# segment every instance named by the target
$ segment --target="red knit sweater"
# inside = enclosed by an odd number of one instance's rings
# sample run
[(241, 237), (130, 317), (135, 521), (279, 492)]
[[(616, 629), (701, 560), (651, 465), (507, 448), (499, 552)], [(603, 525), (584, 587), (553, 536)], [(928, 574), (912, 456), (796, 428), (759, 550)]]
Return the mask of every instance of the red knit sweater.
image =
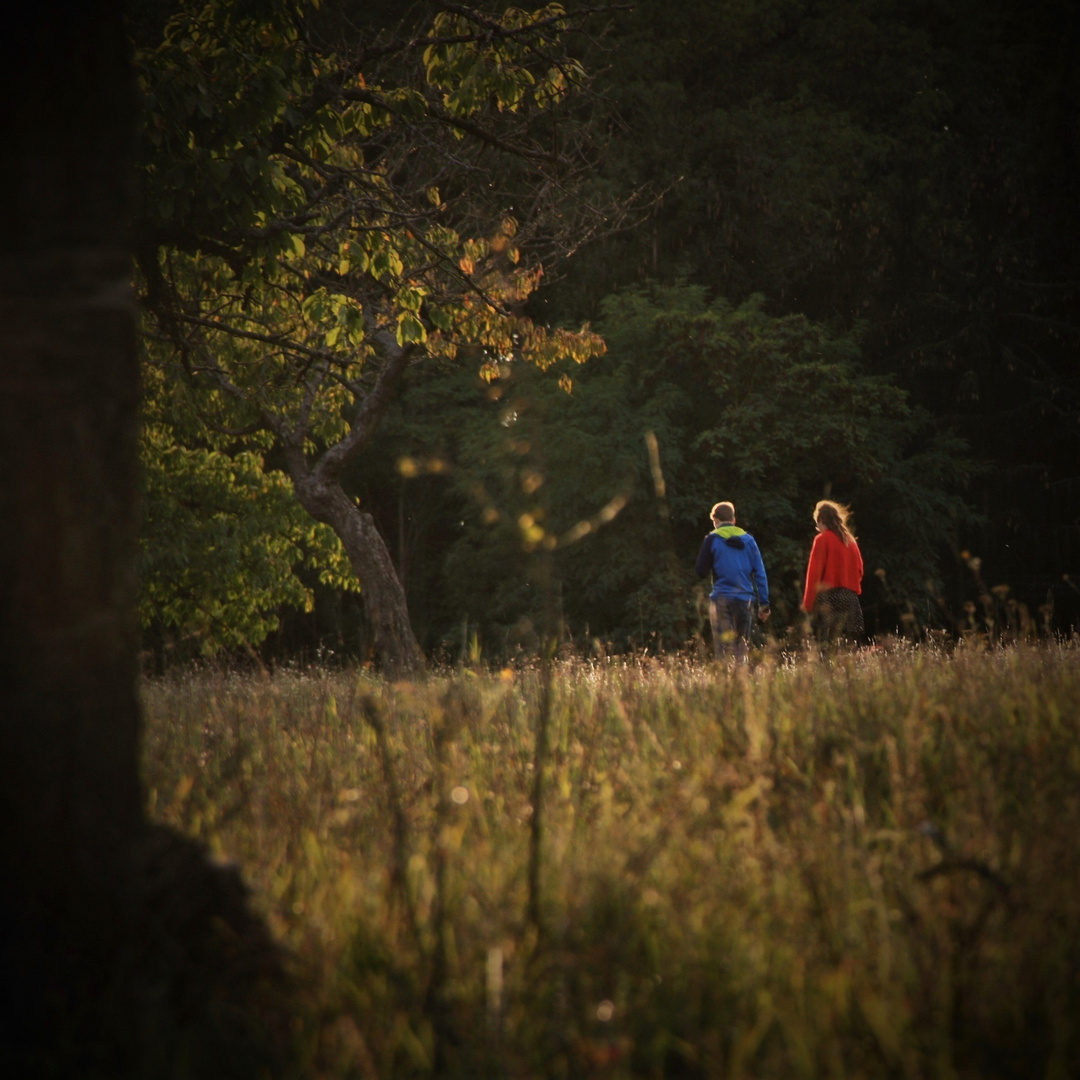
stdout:
[(857, 544), (854, 539), (847, 546), (832, 530), (824, 530), (815, 537), (807, 569), (802, 608), (806, 611), (812, 610), (818, 592), (835, 587), (844, 587), (860, 595), (863, 572), (863, 561)]

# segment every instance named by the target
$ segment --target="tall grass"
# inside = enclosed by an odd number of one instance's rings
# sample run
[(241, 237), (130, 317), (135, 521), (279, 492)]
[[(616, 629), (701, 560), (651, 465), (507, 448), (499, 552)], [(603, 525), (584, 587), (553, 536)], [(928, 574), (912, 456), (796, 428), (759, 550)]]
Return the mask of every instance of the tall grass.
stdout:
[(1061, 1077), (1077, 1075), (1080, 1051), (1080, 657), (1074, 645), (1048, 644), (1004, 649), (900, 647), (881, 653), (787, 660), (767, 656), (744, 671), (684, 661), (569, 661), (554, 667), (487, 673), (464, 670), (393, 685), (357, 673), (207, 674), (148, 683), (145, 775), (152, 812), (238, 862), (306, 988), (306, 1014), (297, 1020), (308, 1070), (324, 1077)]

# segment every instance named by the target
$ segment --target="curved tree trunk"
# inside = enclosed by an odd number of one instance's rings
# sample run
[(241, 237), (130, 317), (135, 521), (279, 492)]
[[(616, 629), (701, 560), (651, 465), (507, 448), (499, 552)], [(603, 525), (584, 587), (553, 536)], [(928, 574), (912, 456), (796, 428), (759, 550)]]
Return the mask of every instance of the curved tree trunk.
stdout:
[(330, 526), (341, 540), (361, 585), (363, 602), (374, 632), (376, 649), (388, 673), (402, 675), (412, 674), (424, 668), (424, 657), (411, 626), (406, 597), (386, 545), (371, 515), (359, 509), (336, 482), (326, 480), (301, 466), (290, 470), (299, 502), (307, 512)]

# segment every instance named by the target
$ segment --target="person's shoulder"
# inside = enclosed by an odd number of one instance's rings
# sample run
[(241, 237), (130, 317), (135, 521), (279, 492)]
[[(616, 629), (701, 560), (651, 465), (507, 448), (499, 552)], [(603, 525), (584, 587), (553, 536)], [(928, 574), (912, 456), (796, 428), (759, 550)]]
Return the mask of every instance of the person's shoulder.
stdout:
[(752, 550), (760, 552), (759, 546), (754, 535), (748, 532), (744, 532), (741, 538), (746, 546)]

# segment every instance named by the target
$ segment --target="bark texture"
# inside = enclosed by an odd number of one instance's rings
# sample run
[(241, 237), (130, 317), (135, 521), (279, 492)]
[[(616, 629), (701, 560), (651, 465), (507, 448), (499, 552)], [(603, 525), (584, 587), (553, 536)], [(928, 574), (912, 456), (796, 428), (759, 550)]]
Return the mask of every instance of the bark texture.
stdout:
[(69, 1077), (253, 1076), (274, 1074), (284, 1056), (267, 1025), (279, 1024), (280, 958), (264, 928), (248, 912), (239, 875), (210, 865), (201, 847), (145, 822), (140, 784), (135, 560), (138, 519), (136, 448), (138, 386), (128, 222), (135, 113), (120, 5), (102, 0), (74, 0), (13, 8), (0, 39), (0, 106), (5, 154), (0, 193), (0, 1075)]
[(374, 386), (367, 394), (356, 394), (361, 402), (344, 439), (326, 449), (312, 465), (303, 448), (309, 432), (301, 425), (291, 428), (269, 416), (266, 420), (281, 440), (287, 466), (298, 500), (307, 513), (332, 528), (341, 541), (361, 585), (363, 602), (374, 633), (376, 651), (388, 675), (410, 675), (424, 668), (424, 656), (411, 626), (406, 595), (384, 540), (371, 514), (361, 511), (345, 492), (340, 481), (346, 467), (373, 438), (410, 362), (412, 348), (399, 346), (389, 332), (371, 327), (369, 331), (382, 349), (384, 362)]
[(134, 119), (119, 21), (94, 3), (81, 10), (71, 3), (49, 14), (20, 12), (3, 58), (6, 157), (0, 231), (0, 658), (0, 856), (10, 876), (4, 891), (9, 938), (3, 1015), (13, 1020), (10, 1042), (36, 1020), (54, 1024), (79, 1005), (68, 1000), (66, 963), (75, 954), (106, 968), (124, 933), (116, 885), (143, 824), (139, 787), (134, 594), (137, 369), (127, 257), (124, 176)]
[(361, 586), (365, 608), (374, 633), (376, 650), (388, 675), (404, 675), (414, 673), (424, 667), (424, 657), (411, 626), (406, 597), (387, 547), (372, 516), (358, 508), (337, 482), (324, 480), (318, 473), (297, 468), (292, 477), (299, 502), (309, 514), (331, 526), (342, 542)]

